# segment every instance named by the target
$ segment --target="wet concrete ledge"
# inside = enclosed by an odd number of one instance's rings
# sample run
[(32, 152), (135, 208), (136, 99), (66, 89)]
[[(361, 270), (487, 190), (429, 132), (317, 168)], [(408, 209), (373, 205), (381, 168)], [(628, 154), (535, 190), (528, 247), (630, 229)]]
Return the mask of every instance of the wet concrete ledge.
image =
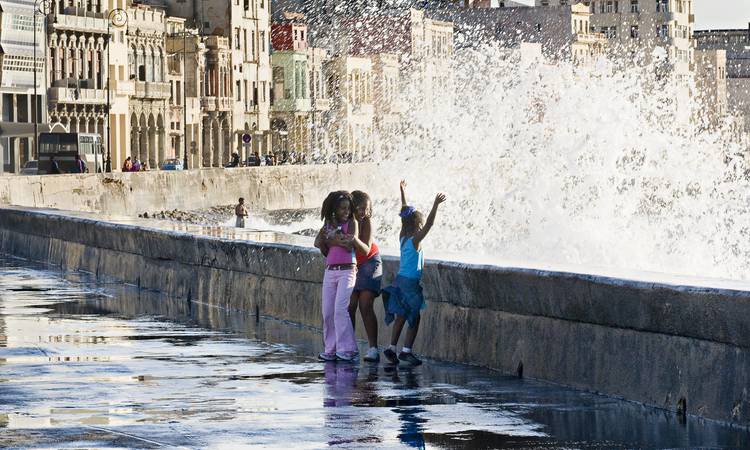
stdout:
[[(461, 264), (443, 261), (428, 261), (425, 270), (425, 292), (429, 305), (424, 314), (416, 351), (433, 358), (479, 365), (570, 386), (632, 400), (676, 411), (685, 403), (688, 413), (748, 426), (750, 422), (750, 292), (655, 284), (579, 274)], [(315, 249), (288, 245), (234, 241), (97, 221), (54, 213), (2, 208), (0, 212), (0, 252), (58, 265), (67, 270), (84, 270), (180, 298), (188, 298), (223, 307), (259, 313), (312, 326), (320, 327), (320, 285), (324, 263)], [(386, 278), (390, 278), (397, 268), (396, 258), (385, 257)], [(381, 325), (381, 345), (386, 342), (389, 330)]]

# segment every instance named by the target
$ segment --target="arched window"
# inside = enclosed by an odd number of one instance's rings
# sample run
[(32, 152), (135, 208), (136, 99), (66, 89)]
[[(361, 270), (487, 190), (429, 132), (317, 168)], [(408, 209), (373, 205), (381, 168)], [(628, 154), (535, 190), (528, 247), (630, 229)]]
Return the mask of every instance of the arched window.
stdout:
[(137, 72), (136, 55), (136, 51), (134, 47), (129, 47), (128, 57), (129, 77), (132, 81), (133, 80), (137, 79)]
[(155, 81), (159, 82), (163, 81), (162, 72), (163, 61), (162, 52), (159, 48), (155, 56), (154, 65), (154, 69)]
[(144, 68), (145, 62), (144, 50), (143, 47), (139, 47), (137, 51), (136, 58), (136, 64), (137, 70), (136, 74), (136, 79), (140, 81), (145, 81), (145, 72)]

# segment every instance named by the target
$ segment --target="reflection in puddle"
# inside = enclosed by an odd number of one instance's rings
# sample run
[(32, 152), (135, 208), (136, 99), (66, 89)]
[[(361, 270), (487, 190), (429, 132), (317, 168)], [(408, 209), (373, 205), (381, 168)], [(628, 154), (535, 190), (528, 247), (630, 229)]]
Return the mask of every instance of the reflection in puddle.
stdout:
[(321, 337), (316, 331), (270, 319), (256, 321), (254, 316), (169, 299), (130, 287), (100, 286), (81, 273), (60, 275), (19, 260), (0, 259), (0, 446), (101, 447), (147, 448), (165, 446), (230, 448), (253, 447), (288, 448), (317, 448), (333, 446), (344, 448), (587, 448), (740, 447), (749, 439), (746, 432), (691, 418), (684, 426), (669, 413), (460, 365), (431, 362), (409, 371), (368, 364), (318, 363), (313, 358), (319, 349)]

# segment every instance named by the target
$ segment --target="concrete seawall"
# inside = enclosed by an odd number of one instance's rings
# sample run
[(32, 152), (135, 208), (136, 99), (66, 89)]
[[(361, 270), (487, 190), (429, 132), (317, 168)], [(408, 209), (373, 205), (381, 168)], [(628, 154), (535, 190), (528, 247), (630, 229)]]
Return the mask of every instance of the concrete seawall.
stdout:
[[(424, 285), (428, 303), (415, 349), (428, 357), (479, 365), (632, 400), (676, 411), (684, 405), (689, 413), (750, 426), (750, 292), (671, 286), (584, 275), (429, 261), (425, 268)], [(320, 284), (324, 263), (314, 249), (285, 245), (222, 240), (31, 211), (0, 209), (0, 251), (74, 270), (84, 270), (180, 298), (191, 299), (227, 308), (247, 310), (320, 328)], [(387, 279), (394, 273), (398, 262), (388, 257), (384, 260)], [(381, 344), (385, 344), (389, 331), (381, 324)]]
[(188, 210), (235, 203), (239, 197), (245, 197), (251, 208), (278, 209), (316, 208), (331, 189), (361, 189), (366, 187), (373, 196), (397, 195), (398, 179), (394, 178), (384, 182), (381, 175), (391, 173), (377, 164), (348, 164), (344, 165), (312, 165), (193, 170), (189, 171), (157, 171), (134, 173), (26, 176), (0, 176), (0, 205), (12, 205), (39, 208), (52, 208), (73, 211), (99, 212), (105, 214), (134, 216), (141, 213), (175, 209)]

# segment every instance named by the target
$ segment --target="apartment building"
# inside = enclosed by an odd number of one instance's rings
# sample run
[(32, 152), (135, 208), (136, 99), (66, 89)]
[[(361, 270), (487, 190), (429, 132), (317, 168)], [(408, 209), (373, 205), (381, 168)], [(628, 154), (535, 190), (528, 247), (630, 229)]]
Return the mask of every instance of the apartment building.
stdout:
[[(693, 0), (585, 0), (580, 2), (589, 7), (592, 15), (590, 21), (591, 31), (603, 33), (608, 40), (610, 53), (624, 61), (632, 61), (638, 64), (650, 64), (660, 53), (655, 49), (663, 47), (669, 68), (678, 79), (686, 80), (692, 72), (694, 62), (693, 43), (693, 29), (694, 25)], [(569, 6), (575, 2), (571, 0), (535, 0), (535, 7), (551, 6)]]
[(727, 63), (726, 50), (720, 49), (697, 49), (695, 53), (695, 76), (696, 94), (702, 107), (695, 121), (699, 126), (706, 128), (716, 127), (728, 112), (727, 69)]
[(570, 60), (581, 63), (591, 62), (604, 52), (608, 42), (603, 34), (591, 31), (591, 19), (593, 15), (588, 7), (580, 3), (570, 6), (560, 6), (544, 8), (531, 8), (527, 6), (505, 7), (487, 9), (481, 8), (470, 8), (456, 11), (444, 10), (431, 13), (454, 23), (456, 47), (473, 48), (497, 42), (501, 47), (518, 48), (523, 44), (539, 44), (544, 55), (554, 60)]
[[(215, 118), (204, 121), (204, 131), (209, 122), (213, 128), (218, 124), (220, 131), (209, 141), (228, 148), (211, 148), (211, 164), (222, 164), (228, 161), (223, 157), (237, 151), (244, 159), (248, 150), (242, 141), (242, 135), (247, 134), (253, 135), (251, 152), (264, 153), (270, 150), (271, 141), (270, 128), (270, 87), (271, 81), (270, 48), (270, 0), (163, 0), (169, 15), (185, 18), (188, 26), (196, 26), (205, 36), (216, 36), (207, 47), (210, 59), (223, 54), (224, 41), (229, 44), (228, 78), (224, 78), (223, 72), (216, 75), (229, 85), (225, 87), (217, 85), (217, 89), (230, 94), (230, 111), (226, 118)], [(224, 119), (229, 129), (226, 137)], [(219, 112), (219, 105), (210, 112)]]
[(129, 98), (130, 134), (130, 155), (150, 168), (158, 168), (160, 163), (174, 154), (167, 154), (168, 103), (172, 94), (166, 74), (166, 62), (165, 35), (167, 22), (165, 10), (141, 4), (132, 4), (127, 11), (129, 18), (127, 26), (127, 47), (129, 78), (133, 80), (134, 88)]
[(331, 109), (330, 120), (327, 125), (329, 144), (329, 155), (335, 162), (352, 162), (365, 161), (372, 157), (374, 148), (373, 131), (373, 121), (374, 115), (372, 91), (373, 74), (372, 69), (372, 60), (368, 57), (361, 57), (346, 55), (341, 55), (333, 58), (324, 65), (327, 78), (327, 90), (331, 100)]
[[(48, 131), (46, 104), (46, 85), (44, 68), (44, 58), (46, 54), (46, 39), (43, 26), (45, 18), (37, 12), (36, 28), (34, 28), (35, 7), (33, 2), (18, 0), (4, 0), (0, 6), (0, 80), (0, 174), (4, 171), (18, 173), (26, 161), (35, 159), (34, 128), (35, 114), (38, 110), (38, 131)], [(36, 33), (36, 59), (34, 59), (35, 47), (34, 46)], [(34, 79), (35, 71), (37, 80), (35, 90)]]
[[(48, 59), (48, 97), (49, 119), (52, 125), (58, 124), (68, 132), (97, 133), (102, 136), (106, 135), (107, 102), (106, 85), (108, 75), (106, 38), (108, 30), (107, 9), (103, 3), (79, 0), (52, 0), (47, 35)], [(124, 40), (124, 36), (118, 32), (117, 39)], [(125, 0), (121, 0), (119, 7), (124, 7)]]
[(726, 76), (727, 106), (730, 113), (739, 115), (744, 118), (744, 126), (746, 131), (750, 129), (750, 29), (703, 30), (694, 32), (696, 52), (724, 50), (726, 57)]
[(307, 159), (321, 153), (325, 153), (328, 139), (325, 124), (329, 123), (330, 104), (326, 94), (324, 66), (328, 60), (327, 52), (323, 49), (309, 47), (309, 33), (302, 14), (285, 14), (284, 19), (272, 24), (272, 45), (273, 51), (271, 57), (272, 70), (271, 111), (271, 125), (274, 151), (281, 160), (293, 152), (301, 159)]

